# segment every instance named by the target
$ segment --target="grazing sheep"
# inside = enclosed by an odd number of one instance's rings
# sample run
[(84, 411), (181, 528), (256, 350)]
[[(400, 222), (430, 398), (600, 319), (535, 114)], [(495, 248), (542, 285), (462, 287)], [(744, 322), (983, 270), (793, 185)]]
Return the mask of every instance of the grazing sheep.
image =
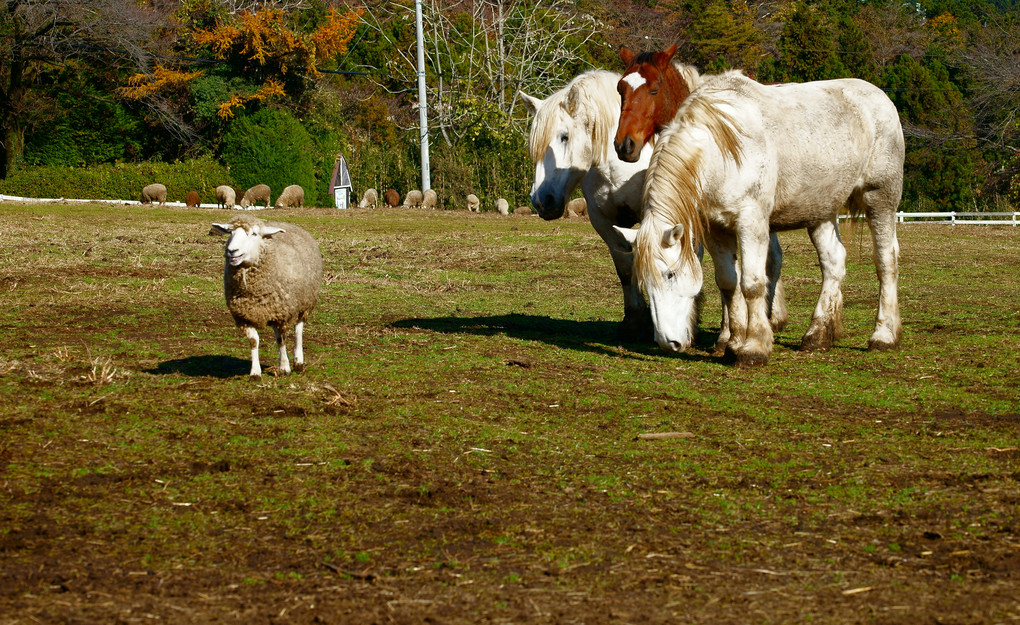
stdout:
[(532, 216), (532, 210), (528, 207), (524, 206), (520, 206), (514, 210), (513, 214), (519, 216)]
[(417, 208), (421, 206), (423, 199), (422, 191), (416, 190), (411, 190), (406, 194), (403, 204), (404, 208)]
[(507, 200), (503, 198), (499, 198), (496, 202), (495, 206), (497, 211), (502, 215), (509, 215), (509, 204)]
[(166, 187), (162, 184), (158, 183), (153, 183), (144, 187), (142, 191), (142, 204), (150, 204), (154, 202), (159, 202), (160, 205), (164, 205), (166, 201), (167, 191)]
[(361, 200), (358, 205), (359, 208), (376, 208), (378, 201), (378, 192), (373, 188), (368, 188), (365, 192)]
[(291, 370), (286, 348), (287, 331), (294, 325), (294, 371), (301, 371), (304, 365), (303, 348), (303, 325), (316, 304), (322, 280), (322, 260), (317, 242), (310, 234), (295, 225), (278, 222), (267, 222), (249, 215), (240, 215), (227, 224), (211, 224), (218, 233), (230, 235), (225, 245), (224, 288), (227, 305), (236, 323), (249, 340), (251, 348), (251, 379), (261, 379), (258, 329), (268, 326), (273, 328), (279, 351), (279, 374), (289, 374)]
[(386, 203), (389, 207), (394, 207), (398, 206), (400, 202), (400, 198), (399, 193), (393, 189), (389, 189), (384, 192), (384, 199)]
[(265, 208), (270, 208), (270, 201), (271, 191), (269, 186), (264, 184), (258, 184), (246, 190), (240, 202), (242, 208), (247, 209), (257, 203), (265, 202)]
[(221, 208), (233, 209), (234, 207), (236, 196), (234, 189), (232, 187), (225, 185), (221, 185), (216, 188), (217, 205)]
[(275, 208), (291, 208), (295, 207), (299, 208), (303, 207), (304, 195), (303, 188), (299, 185), (288, 185), (276, 201)]
[(479, 212), (480, 207), (480, 203), (479, 199), (476, 195), (472, 194), (468, 194), (466, 199), (467, 203), (467, 207), (470, 212)]
[(431, 189), (426, 189), (423, 194), (422, 206), (427, 209), (435, 209), (438, 203), (438, 199), (437, 195), (435, 191)]
[(587, 218), (586, 198), (581, 197), (569, 201), (566, 206), (565, 210), (568, 216), (573, 217), (578, 217)]
[(187, 207), (198, 207), (201, 203), (199, 195), (197, 191), (192, 190), (186, 194), (185, 203)]

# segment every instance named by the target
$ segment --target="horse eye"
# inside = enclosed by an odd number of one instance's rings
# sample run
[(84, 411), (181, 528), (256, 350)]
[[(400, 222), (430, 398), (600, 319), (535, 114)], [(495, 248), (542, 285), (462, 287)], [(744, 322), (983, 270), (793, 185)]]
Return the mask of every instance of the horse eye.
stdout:
[(561, 142), (565, 143), (567, 142), (569, 137), (568, 134), (564, 133), (560, 136), (560, 138)]
[(657, 94), (659, 90), (657, 88), (655, 89), (650, 89), (649, 92), (650, 95), (655, 95)]
[(665, 276), (666, 280), (668, 281), (672, 281), (675, 277), (675, 272), (673, 271), (668, 271)]

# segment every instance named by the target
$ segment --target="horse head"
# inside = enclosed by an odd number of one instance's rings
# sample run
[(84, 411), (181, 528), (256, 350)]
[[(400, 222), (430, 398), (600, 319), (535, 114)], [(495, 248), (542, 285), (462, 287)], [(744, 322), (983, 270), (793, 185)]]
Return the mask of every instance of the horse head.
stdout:
[(534, 115), (529, 134), (529, 151), (536, 166), (534, 181), (530, 196), (532, 203), (540, 217), (549, 220), (561, 217), (567, 203), (596, 158), (591, 129), (593, 123), (581, 109), (580, 99), (569, 91), (564, 94), (557, 93), (544, 100), (539, 100), (520, 91), (519, 95)]
[(682, 352), (693, 343), (697, 328), (703, 280), (702, 266), (698, 257), (691, 254), (695, 242), (691, 229), (681, 224), (673, 224), (657, 216), (646, 215), (638, 229), (627, 229), (614, 226), (623, 246), (634, 254), (634, 277), (648, 302), (653, 321), (655, 342), (665, 351)]
[(671, 62), (678, 48), (675, 44), (663, 51), (635, 53), (623, 46), (620, 50), (620, 56), (627, 67), (618, 85), (622, 109), (614, 145), (620, 160), (636, 163), (645, 144), (671, 120), (690, 91), (687, 83)]

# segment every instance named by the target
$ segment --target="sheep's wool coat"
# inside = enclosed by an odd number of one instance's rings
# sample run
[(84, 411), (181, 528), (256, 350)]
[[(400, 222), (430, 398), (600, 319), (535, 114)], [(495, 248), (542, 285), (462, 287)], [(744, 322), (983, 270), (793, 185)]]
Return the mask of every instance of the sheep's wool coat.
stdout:
[(231, 226), (242, 227), (251, 234), (261, 224), (282, 228), (286, 231), (261, 239), (261, 248), (257, 262), (253, 265), (232, 267), (225, 261), (224, 280), (226, 303), (238, 326), (251, 325), (261, 329), (268, 325), (284, 327), (305, 321), (316, 304), (322, 280), (322, 262), (318, 244), (310, 234), (294, 224), (277, 222), (266, 222), (250, 216), (243, 215), (233, 218)]

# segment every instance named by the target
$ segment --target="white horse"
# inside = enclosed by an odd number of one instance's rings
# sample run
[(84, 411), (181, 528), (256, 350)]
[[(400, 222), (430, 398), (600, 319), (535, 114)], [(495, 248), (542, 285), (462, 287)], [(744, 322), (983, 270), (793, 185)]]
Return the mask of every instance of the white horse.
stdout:
[[(564, 87), (543, 100), (519, 92), (519, 96), (534, 115), (529, 134), (529, 152), (537, 167), (530, 198), (539, 215), (546, 220), (561, 218), (566, 204), (579, 185), (587, 204), (590, 222), (609, 248), (623, 292), (624, 300), (624, 317), (618, 333), (621, 338), (633, 339), (649, 335), (652, 324), (649, 308), (633, 276), (633, 255), (628, 244), (614, 233), (614, 227), (629, 229), (641, 220), (642, 191), (651, 154), (651, 145), (646, 145), (636, 163), (621, 161), (612, 145), (621, 111), (620, 97), (616, 87), (622, 75), (602, 70), (594, 70), (578, 75)], [(776, 267), (774, 280), (778, 282), (778, 269), (781, 265), (781, 249), (777, 238), (773, 236), (770, 248), (770, 267)], [(700, 80), (695, 69), (684, 66), (684, 76), (693, 84)], [(785, 320), (785, 305), (782, 301), (781, 289), (777, 289), (776, 310), (782, 310), (782, 324)], [(727, 311), (723, 309), (722, 333), (728, 335)]]
[[(904, 141), (896, 107), (878, 87), (856, 79), (764, 86), (734, 71), (704, 81), (686, 100), (655, 145), (644, 189), (644, 217), (639, 230), (617, 229), (634, 251), (636, 278), (648, 295), (658, 344), (665, 350), (680, 351), (691, 345), (694, 327), (691, 316), (703, 278), (696, 251), (703, 240), (714, 260), (717, 282), (728, 310), (732, 334), (730, 346), (742, 366), (764, 364), (772, 353), (773, 333), (767, 316), (765, 267), (770, 231), (807, 228), (818, 253), (823, 280), (820, 296), (801, 349), (827, 349), (841, 332), (842, 293), (846, 252), (840, 240), (835, 218), (845, 205), (853, 215), (864, 213), (871, 229), (880, 292), (876, 322), (869, 349), (888, 349), (898, 345), (902, 329), (897, 298), (898, 248), (894, 224), (902, 189)], [(737, 287), (744, 297), (734, 297)]]

